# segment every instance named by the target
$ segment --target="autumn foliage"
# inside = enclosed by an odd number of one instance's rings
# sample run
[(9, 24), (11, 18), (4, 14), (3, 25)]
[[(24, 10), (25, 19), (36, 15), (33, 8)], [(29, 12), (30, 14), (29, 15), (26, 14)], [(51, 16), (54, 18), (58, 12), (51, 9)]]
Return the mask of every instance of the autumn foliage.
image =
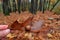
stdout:
[[(44, 15), (42, 12), (38, 12), (35, 14), (31, 14), (30, 12), (26, 11), (25, 12), (21, 12), (19, 15), (17, 12), (15, 14), (14, 12), (9, 15), (11, 16), (4, 16), (3, 13), (1, 17), (2, 17), (4, 18), (0, 18), (0, 22), (1, 20), (0, 24), (8, 24), (10, 29), (11, 29), (11, 32), (7, 35), (5, 39), (10, 40), (21, 40), (19, 39), (24, 40), (48, 40), (46, 39), (50, 40), (54, 40), (58, 39), (59, 40), (60, 38), (59, 39), (60, 35), (60, 32), (59, 34), (60, 30), (60, 15), (56, 15), (54, 12), (46, 11), (45, 10)], [(4, 21), (3, 22), (3, 20), (4, 20)], [(28, 31), (28, 29), (29, 29), (29, 30)]]

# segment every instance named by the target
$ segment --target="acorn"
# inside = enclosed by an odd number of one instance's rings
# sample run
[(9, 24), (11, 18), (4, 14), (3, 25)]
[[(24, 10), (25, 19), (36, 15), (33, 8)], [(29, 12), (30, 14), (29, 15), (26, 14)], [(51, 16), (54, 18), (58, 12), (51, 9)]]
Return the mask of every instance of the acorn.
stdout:
[(26, 31), (30, 31), (31, 30), (31, 26), (29, 25), (28, 24), (25, 28)]

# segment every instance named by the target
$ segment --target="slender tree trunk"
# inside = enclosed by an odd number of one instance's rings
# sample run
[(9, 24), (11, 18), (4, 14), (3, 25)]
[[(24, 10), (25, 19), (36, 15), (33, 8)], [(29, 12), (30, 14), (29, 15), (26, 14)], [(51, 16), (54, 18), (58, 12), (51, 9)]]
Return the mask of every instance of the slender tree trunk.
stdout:
[(13, 12), (16, 12), (17, 11), (16, 7), (16, 3), (15, 0), (13, 0)]
[(22, 0), (22, 11), (24, 12), (26, 9), (26, 5), (25, 0)]
[(50, 1), (52, 0), (48, 0), (48, 11), (50, 7)]
[(35, 0), (35, 11), (37, 11), (38, 4), (38, 0)]
[(8, 2), (9, 12), (12, 12), (11, 7), (10, 0)]
[(45, 10), (45, 4), (46, 0), (43, 0), (42, 5), (43, 8), (42, 9), (43, 14)]
[(55, 7), (60, 1), (60, 0), (57, 0), (57, 1), (53, 6), (50, 11), (52, 11)]
[(3, 6), (2, 4), (3, 9), (3, 13), (6, 15), (9, 15), (9, 9), (8, 4), (8, 0), (3, 0)]
[(42, 11), (42, 0), (40, 0), (39, 6), (39, 10)]
[(26, 6), (27, 8), (25, 9), (29, 10), (29, 0), (27, 0)]
[(19, 0), (17, 1), (18, 5), (18, 12), (20, 13), (21, 12), (20, 8), (21, 10), (21, 0)]
[(30, 12), (33, 13), (34, 13), (34, 0), (31, 0), (31, 5)]

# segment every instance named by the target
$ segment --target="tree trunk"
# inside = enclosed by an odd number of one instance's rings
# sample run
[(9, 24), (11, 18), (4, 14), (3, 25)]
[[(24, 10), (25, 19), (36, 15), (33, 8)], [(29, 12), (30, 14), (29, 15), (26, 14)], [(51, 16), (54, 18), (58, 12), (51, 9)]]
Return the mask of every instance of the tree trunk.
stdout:
[(60, 1), (60, 0), (57, 0), (57, 1), (53, 6), (50, 11), (52, 11), (55, 7)]
[(38, 4), (38, 0), (34, 0), (33, 10), (33, 14), (34, 12), (36, 15)]
[(43, 3), (42, 7), (43, 5), (42, 11), (44, 14), (45, 8), (45, 4), (46, 0), (43, 0), (42, 5)]
[(26, 10), (30, 11), (29, 10), (29, 0), (27, 0), (26, 3)]
[(24, 13), (25, 9), (25, 0), (22, 0), (21, 3), (21, 8), (23, 9), (21, 9)]
[(49, 10), (50, 6), (50, 1), (52, 0), (48, 0), (48, 9), (46, 10)]
[(9, 12), (12, 12), (11, 7), (10, 0), (8, 2)]
[(20, 8), (21, 10), (20, 6), (21, 8), (21, 0), (19, 0), (17, 1), (18, 5), (18, 10), (19, 14), (21, 12)]
[(31, 0), (31, 5), (30, 12), (33, 13), (34, 13), (34, 0)]
[(13, 0), (13, 12), (16, 12), (17, 11), (16, 7), (16, 3), (15, 0)]
[(40, 0), (39, 5), (39, 10), (42, 11), (42, 0)]
[(38, 4), (38, 0), (35, 0), (35, 11), (37, 11)]
[(8, 0), (3, 0), (3, 6), (2, 4), (3, 9), (3, 13), (6, 15), (9, 15), (9, 9), (8, 4)]

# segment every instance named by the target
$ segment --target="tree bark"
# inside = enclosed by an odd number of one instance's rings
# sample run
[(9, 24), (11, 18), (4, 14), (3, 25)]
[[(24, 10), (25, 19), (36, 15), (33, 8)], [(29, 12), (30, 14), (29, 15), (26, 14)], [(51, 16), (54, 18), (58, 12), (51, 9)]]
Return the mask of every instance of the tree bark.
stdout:
[(8, 0), (4, 0), (2, 1), (3, 3), (2, 2), (3, 11), (4, 15), (9, 15), (9, 9), (8, 4)]
[(17, 2), (18, 6), (18, 10), (19, 14), (21, 12), (20, 8), (21, 10), (20, 6), (21, 8), (21, 0), (18, 0)]
[(53, 6), (50, 11), (52, 11), (55, 7), (60, 1), (60, 0), (57, 0), (57, 1)]
[(40, 0), (39, 5), (39, 10), (42, 11), (42, 0)]
[(15, 0), (13, 0), (13, 12), (16, 12), (17, 11), (16, 7), (16, 3)]
[(31, 5), (30, 12), (33, 13), (34, 13), (34, 0), (31, 0)]
[(37, 11), (38, 4), (38, 0), (35, 0), (35, 11)]

